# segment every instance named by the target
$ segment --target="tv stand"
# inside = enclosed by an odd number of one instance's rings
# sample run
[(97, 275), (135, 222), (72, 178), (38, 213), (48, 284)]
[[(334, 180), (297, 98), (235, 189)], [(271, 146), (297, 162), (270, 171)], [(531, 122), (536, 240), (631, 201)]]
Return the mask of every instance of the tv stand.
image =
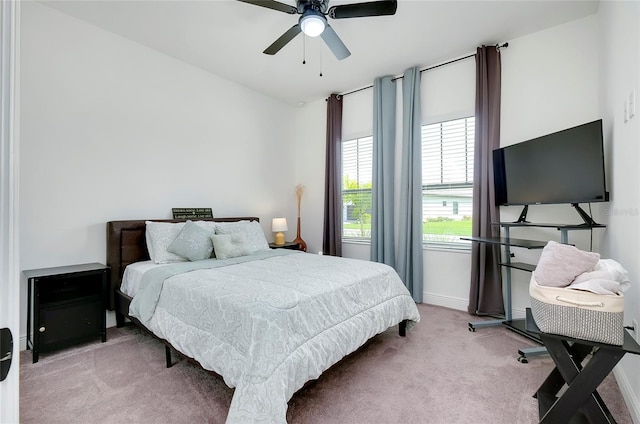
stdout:
[(577, 213), (580, 215), (584, 222), (584, 224), (583, 225), (588, 227), (589, 228), (600, 226), (593, 219), (590, 215), (585, 212), (579, 205), (578, 203), (572, 203), (571, 206), (575, 208)]
[(516, 223), (530, 223), (526, 219), (528, 211), (528, 205), (524, 205), (524, 206), (521, 212), (517, 221), (514, 222)]
[[(586, 211), (580, 207), (578, 203), (571, 203), (571, 206), (575, 208), (577, 213), (578, 213), (584, 222), (584, 224), (580, 224), (581, 226), (585, 226), (589, 228), (593, 228), (601, 226), (597, 223), (596, 223), (590, 215), (586, 213)], [(517, 220), (512, 223), (517, 224), (530, 223), (525, 219), (527, 218), (528, 210), (529, 205), (524, 205), (522, 210)]]
[[(591, 224), (562, 224), (515, 222), (499, 222), (491, 225), (500, 225), (503, 229), (503, 237), (460, 237), (464, 239), (479, 243), (497, 244), (504, 247), (504, 262), (499, 264), (504, 268), (503, 288), (505, 313), (503, 318), (473, 322), (469, 322), (469, 331), (475, 332), (476, 328), (504, 325), (509, 329), (534, 341), (542, 344), (539, 336), (526, 330), (524, 319), (513, 319), (512, 312), (512, 303), (511, 270), (515, 269), (527, 272), (533, 272), (537, 265), (511, 261), (512, 255), (511, 248), (543, 249), (548, 241), (518, 239), (510, 237), (510, 229), (514, 227), (556, 228), (561, 234), (561, 243), (568, 244), (568, 232), (574, 230), (589, 230), (593, 228), (604, 228), (605, 225), (595, 223)], [(527, 357), (547, 353), (545, 346), (518, 349), (520, 356), (517, 361), (524, 363), (528, 362)]]

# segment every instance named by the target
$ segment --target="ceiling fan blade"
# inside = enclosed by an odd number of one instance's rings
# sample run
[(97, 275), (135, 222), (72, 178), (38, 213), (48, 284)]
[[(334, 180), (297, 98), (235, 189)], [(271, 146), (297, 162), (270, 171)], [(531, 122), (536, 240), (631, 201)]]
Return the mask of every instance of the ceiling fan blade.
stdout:
[(350, 52), (338, 36), (331, 26), (327, 24), (326, 29), (322, 32), (321, 36), (324, 41), (337, 58), (338, 60), (342, 60), (350, 56), (351, 54)]
[(395, 15), (397, 8), (397, 0), (382, 0), (363, 3), (357, 3), (334, 6), (329, 9), (327, 13), (331, 18), (337, 19), (361, 17), (365, 17), (389, 15)]
[(265, 49), (263, 53), (271, 55), (275, 54), (301, 32), (301, 27), (297, 24), (289, 29), (266, 49)]
[(272, 0), (236, 0), (238, 1), (259, 6), (275, 10), (284, 12), (290, 14), (297, 14), (297, 8), (293, 6), (287, 4)]

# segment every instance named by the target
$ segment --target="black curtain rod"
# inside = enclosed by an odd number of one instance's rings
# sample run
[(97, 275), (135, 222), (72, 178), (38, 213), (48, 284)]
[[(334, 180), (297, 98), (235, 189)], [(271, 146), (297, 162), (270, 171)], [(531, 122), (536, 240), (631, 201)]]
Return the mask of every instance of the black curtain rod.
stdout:
[[(446, 62), (436, 65), (420, 69), (421, 73), (428, 70), (432, 70), (437, 68), (473, 57), (477, 55), (474, 53), (465, 56), (450, 60)], [(339, 94), (340, 96), (344, 96), (368, 89), (373, 87), (373, 84), (364, 87), (347, 92)], [(510, 43), (506, 42), (503, 45), (497, 44), (494, 46), (499, 50), (503, 48), (507, 48)], [(400, 75), (392, 78), (393, 81), (404, 78)]]

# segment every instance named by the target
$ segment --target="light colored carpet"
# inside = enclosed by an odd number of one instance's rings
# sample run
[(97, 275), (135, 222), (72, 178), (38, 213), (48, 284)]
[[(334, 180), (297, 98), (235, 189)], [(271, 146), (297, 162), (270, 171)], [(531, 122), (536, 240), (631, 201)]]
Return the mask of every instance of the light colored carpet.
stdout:
[[(463, 312), (435, 306), (419, 305), (422, 320), (404, 339), (398, 336), (396, 327), (375, 337), (366, 345), (323, 374), (320, 379), (299, 391), (289, 402), (288, 422), (292, 424), (355, 423), (417, 423), (440, 424), (472, 423), (503, 424), (530, 424), (538, 422), (537, 401), (531, 396), (553, 368), (553, 362), (548, 356), (532, 357), (527, 365), (519, 363), (517, 349), (536, 344), (502, 327), (482, 328), (471, 334), (467, 329), (467, 323), (475, 318)], [(233, 394), (221, 379), (183, 360), (169, 369), (165, 368), (163, 344), (133, 326), (109, 328), (107, 343), (96, 342), (48, 354), (41, 354), (39, 362), (32, 365), (30, 351), (22, 352), (20, 370), (20, 405), (21, 423), (141, 423), (223, 423)], [(614, 378), (611, 374), (600, 386), (599, 391), (617, 422), (623, 424), (632, 422)]]

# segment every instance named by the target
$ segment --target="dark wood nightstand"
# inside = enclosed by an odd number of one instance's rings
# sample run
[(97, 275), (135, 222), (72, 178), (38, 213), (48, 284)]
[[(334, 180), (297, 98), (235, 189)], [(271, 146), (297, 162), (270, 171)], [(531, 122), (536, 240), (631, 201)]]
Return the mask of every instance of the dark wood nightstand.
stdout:
[[(108, 276), (110, 267), (97, 263), (75, 265), (22, 271), (28, 280), (27, 321), (27, 349), (32, 349), (33, 364), (38, 361), (40, 353), (58, 349), (100, 337), (102, 342), (106, 342), (106, 301)], [(31, 326), (33, 322), (33, 339)]]
[(283, 249), (296, 250), (300, 250), (300, 246), (298, 243), (290, 242), (285, 242), (285, 244), (281, 245), (277, 245), (274, 243), (269, 243), (269, 247), (273, 249), (279, 249), (277, 248)]

